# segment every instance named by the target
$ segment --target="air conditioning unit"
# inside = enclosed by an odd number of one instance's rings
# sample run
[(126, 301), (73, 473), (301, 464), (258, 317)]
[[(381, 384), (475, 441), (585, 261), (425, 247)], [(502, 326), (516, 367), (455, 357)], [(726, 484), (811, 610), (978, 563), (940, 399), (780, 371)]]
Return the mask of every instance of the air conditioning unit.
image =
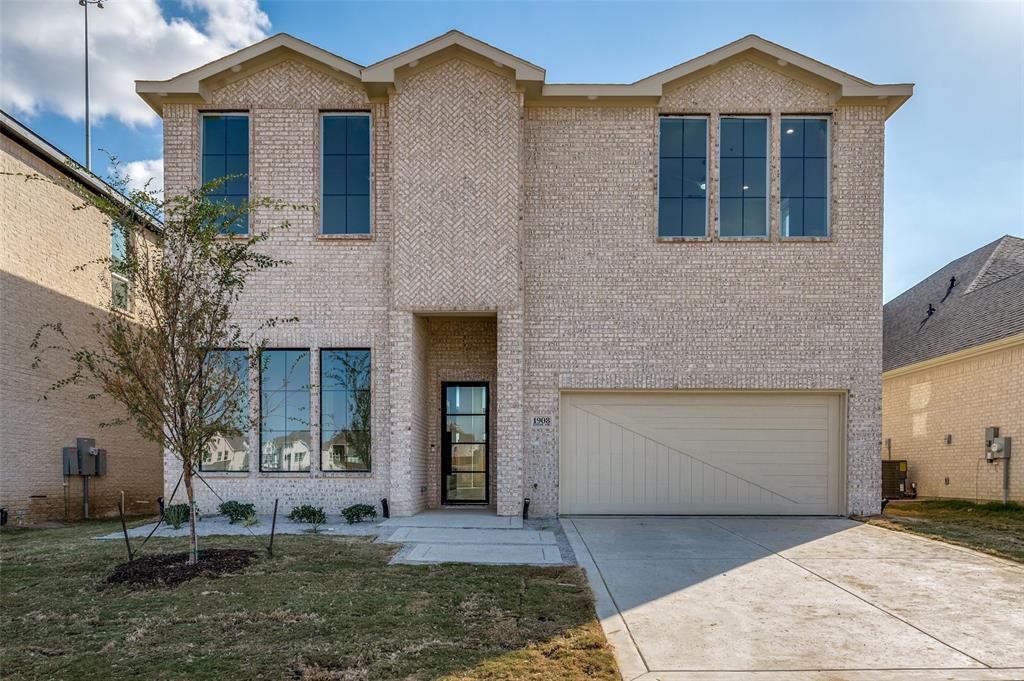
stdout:
[(899, 499), (904, 497), (906, 493), (908, 464), (906, 460), (882, 460), (882, 499)]

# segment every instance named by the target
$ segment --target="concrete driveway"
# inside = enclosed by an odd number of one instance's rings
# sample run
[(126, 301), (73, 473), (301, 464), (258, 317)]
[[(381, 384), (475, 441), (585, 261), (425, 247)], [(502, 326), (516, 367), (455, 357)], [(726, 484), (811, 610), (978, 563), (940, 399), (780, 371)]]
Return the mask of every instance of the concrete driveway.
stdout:
[(594, 589), (600, 618), (626, 679), (701, 680), (844, 679), (862, 681), (881, 679), (1024, 679), (1024, 566), (949, 545), (840, 518), (673, 517), (574, 517), (561, 519), (569, 540)]

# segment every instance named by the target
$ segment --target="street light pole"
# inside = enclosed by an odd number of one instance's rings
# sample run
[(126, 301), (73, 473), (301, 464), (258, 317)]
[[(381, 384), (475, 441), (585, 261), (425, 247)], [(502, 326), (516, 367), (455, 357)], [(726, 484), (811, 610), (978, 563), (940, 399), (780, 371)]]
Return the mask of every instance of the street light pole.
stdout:
[(91, 5), (96, 5), (98, 9), (103, 9), (102, 0), (79, 0), (79, 5), (84, 8), (85, 60), (85, 148), (86, 168), (91, 171), (91, 129), (90, 106), (89, 50), (88, 31), (88, 7)]

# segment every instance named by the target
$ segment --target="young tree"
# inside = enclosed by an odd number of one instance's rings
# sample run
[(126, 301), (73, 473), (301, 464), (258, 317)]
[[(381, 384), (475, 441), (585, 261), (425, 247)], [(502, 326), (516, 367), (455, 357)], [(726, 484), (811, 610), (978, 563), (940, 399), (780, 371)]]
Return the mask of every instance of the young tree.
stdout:
[[(112, 185), (124, 195), (97, 196), (76, 184), (67, 185), (84, 200), (81, 209), (93, 205), (110, 218), (116, 246), (110, 257), (84, 263), (73, 270), (79, 276), (93, 271), (112, 294), (107, 308), (94, 313), (92, 333), (77, 337), (57, 321), (41, 325), (32, 344), (38, 366), (49, 353), (71, 358), (72, 372), (49, 387), (47, 393), (72, 385), (87, 385), (96, 391), (90, 397), (108, 396), (121, 406), (142, 435), (176, 456), (182, 462), (182, 478), (190, 510), (189, 564), (198, 561), (194, 480), (205, 452), (215, 437), (244, 436), (250, 426), (247, 372), (238, 363), (258, 363), (266, 330), (294, 319), (268, 317), (245, 329), (233, 319), (232, 312), (251, 276), (287, 263), (263, 253), (259, 247), (274, 230), (288, 228), (286, 219), (263, 231), (237, 235), (231, 233), (255, 210), (264, 215), (283, 208), (304, 209), (263, 198), (235, 206), (209, 198), (224, 179), (162, 201), (147, 188), (132, 191), (115, 158)], [(247, 356), (216, 351), (249, 347)], [(40, 176), (28, 176), (24, 179), (54, 181)], [(164, 215), (163, 224), (151, 216)]]

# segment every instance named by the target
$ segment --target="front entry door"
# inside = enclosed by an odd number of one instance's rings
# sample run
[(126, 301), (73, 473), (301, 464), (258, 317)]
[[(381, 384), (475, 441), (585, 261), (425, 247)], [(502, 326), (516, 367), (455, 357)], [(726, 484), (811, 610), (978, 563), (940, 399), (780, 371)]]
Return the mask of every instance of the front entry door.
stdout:
[(442, 383), (442, 402), (443, 406), (442, 425), (442, 502), (446, 504), (486, 504), (488, 500), (488, 384), (484, 382), (463, 383)]

